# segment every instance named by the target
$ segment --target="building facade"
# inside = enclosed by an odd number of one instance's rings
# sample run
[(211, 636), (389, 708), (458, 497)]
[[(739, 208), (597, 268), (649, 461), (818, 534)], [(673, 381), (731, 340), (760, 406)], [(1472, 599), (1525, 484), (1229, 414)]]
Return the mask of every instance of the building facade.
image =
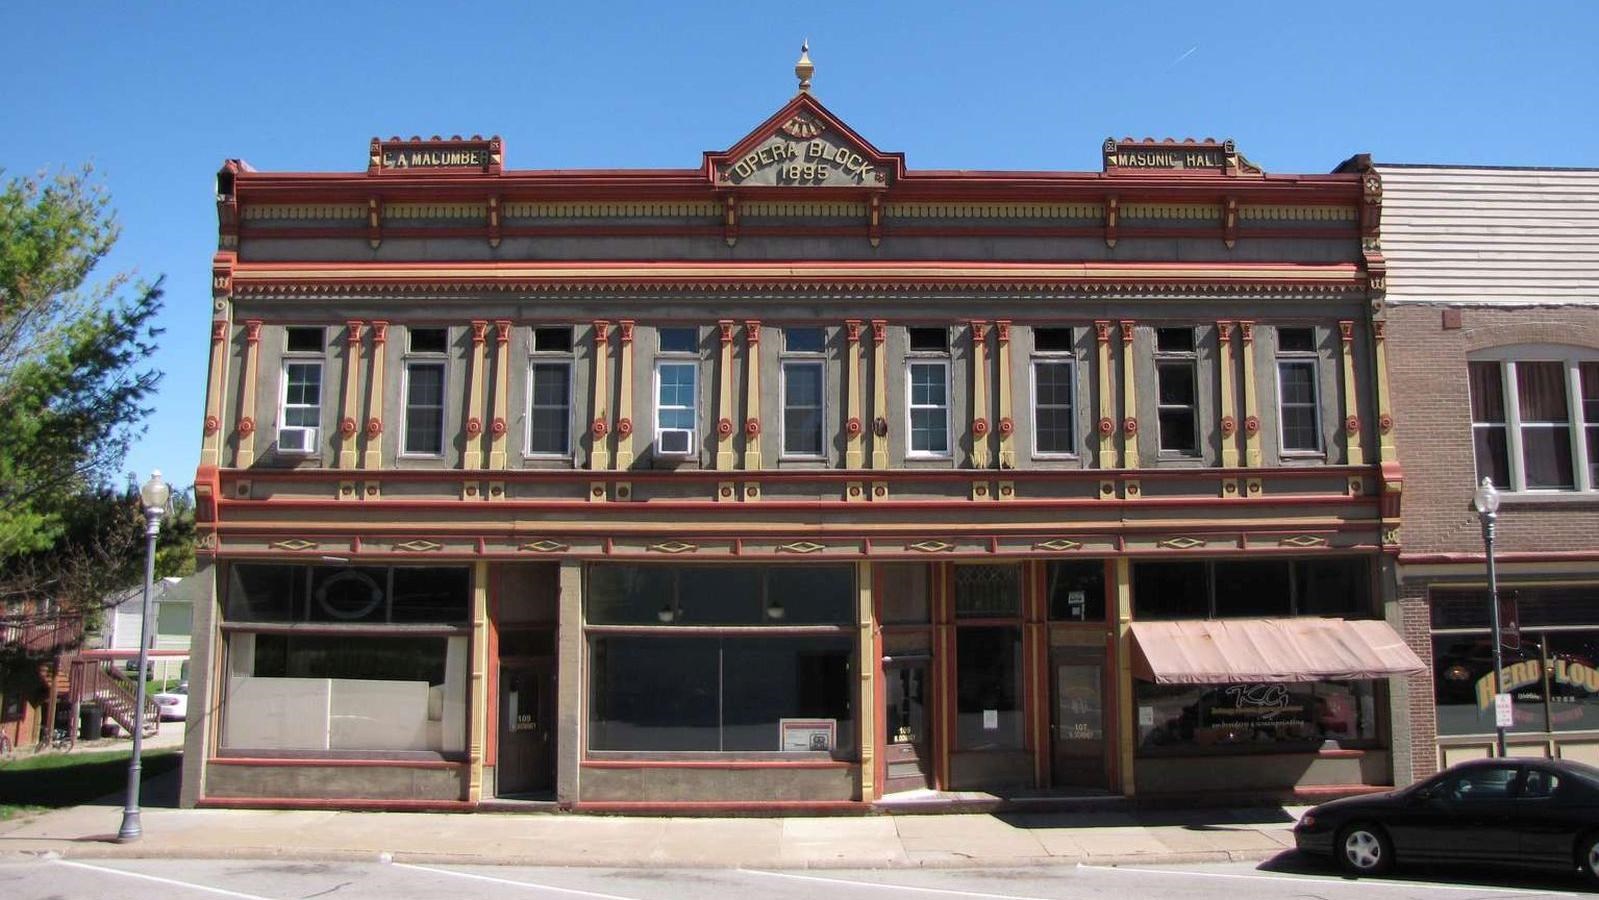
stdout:
[(1443, 765), (1493, 753), (1495, 722), (1490, 607), (1482, 526), (1472, 504), (1473, 487), (1486, 476), (1503, 492), (1495, 541), (1502, 609), (1516, 634), (1505, 650), (1505, 689), (1515, 700), (1507, 752), (1599, 762), (1599, 492), (1599, 250), (1599, 170), (1380, 165), (1384, 189), (1382, 239), (1388, 265), (1389, 363), (1395, 396), (1418, 400), (1399, 404), (1395, 433), (1406, 464), (1406, 509), (1400, 597), (1406, 639), (1429, 664), (1431, 674), (1400, 685), (1413, 724), (1414, 763), (1400, 778), (1421, 778)]
[(267, 173), (230, 160), (219, 174), (212, 355), (197, 502), (212, 597), (196, 605), (184, 803), (461, 809), (528, 797), (586, 810), (860, 808), (914, 790), (1160, 795), (1322, 794), (1392, 784), (1408, 707), (1395, 699), (1422, 664), (1393, 630), (1402, 479), (1385, 374), (1380, 176), (1357, 161), (1327, 175), (1266, 175), (1227, 142), (1105, 141), (1100, 172), (923, 172), (876, 148), (821, 104), (802, 91), (743, 139), (686, 170), (510, 170), (500, 138), (373, 140), (365, 173)]

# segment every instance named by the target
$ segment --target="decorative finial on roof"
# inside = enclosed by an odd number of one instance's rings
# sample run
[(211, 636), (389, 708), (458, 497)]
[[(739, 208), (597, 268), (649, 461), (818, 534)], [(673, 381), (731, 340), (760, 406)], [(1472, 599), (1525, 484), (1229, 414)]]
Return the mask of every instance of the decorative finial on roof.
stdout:
[(814, 72), (814, 66), (808, 55), (808, 38), (802, 44), (802, 52), (794, 70), (799, 82), (799, 93), (809, 93), (811, 85), (811, 78)]

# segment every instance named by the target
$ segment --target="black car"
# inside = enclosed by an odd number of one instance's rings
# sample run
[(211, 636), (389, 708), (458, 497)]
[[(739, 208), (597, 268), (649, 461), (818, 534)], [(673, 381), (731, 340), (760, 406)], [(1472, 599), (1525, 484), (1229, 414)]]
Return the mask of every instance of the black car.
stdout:
[(1568, 761), (1537, 758), (1506, 758), (1469, 761), (1402, 790), (1329, 802), (1309, 810), (1295, 827), (1296, 846), (1305, 853), (1334, 858), (1351, 875), (1373, 875), (1385, 872), (1397, 862), (1460, 862), (1579, 871), (1591, 882), (1599, 883), (1599, 768)]

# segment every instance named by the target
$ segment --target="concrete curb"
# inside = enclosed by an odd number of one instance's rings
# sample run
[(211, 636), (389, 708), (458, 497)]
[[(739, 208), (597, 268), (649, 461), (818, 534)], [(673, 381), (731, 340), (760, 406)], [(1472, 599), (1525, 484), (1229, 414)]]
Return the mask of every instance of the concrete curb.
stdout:
[(403, 850), (391, 851), (234, 846), (226, 848), (188, 848), (90, 843), (75, 843), (63, 848), (0, 850), (0, 861), (11, 862), (61, 859), (159, 859), (234, 860), (389, 863), (394, 862), (424, 865), (458, 865), (667, 869), (685, 868), (803, 870), (853, 869), (945, 869), (1018, 868), (1087, 865), (1102, 866), (1199, 864), (1204, 863), (1261, 862), (1294, 851), (1290, 848), (1167, 852), (988, 857), (954, 855), (919, 859), (868, 857), (794, 860), (762, 858), (721, 860), (679, 858), (659, 859), (593, 857), (567, 854), (535, 857), (497, 853), (469, 854)]

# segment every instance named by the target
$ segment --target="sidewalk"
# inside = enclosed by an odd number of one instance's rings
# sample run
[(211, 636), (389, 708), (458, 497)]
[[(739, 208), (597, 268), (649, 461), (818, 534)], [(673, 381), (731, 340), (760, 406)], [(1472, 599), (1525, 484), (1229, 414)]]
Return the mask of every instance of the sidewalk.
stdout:
[(53, 853), (72, 858), (146, 858), (378, 860), (384, 853), (401, 862), (620, 867), (878, 868), (1027, 866), (1045, 864), (1099, 864), (1253, 861), (1267, 859), (1293, 847), (1291, 828), (1300, 808), (1183, 811), (1166, 814), (1097, 813), (994, 815), (975, 814), (802, 818), (692, 818), (612, 817), (552, 813), (468, 814), (175, 809), (160, 800), (175, 793), (175, 773), (148, 784), (143, 841), (123, 846), (111, 840), (120, 823), (120, 801), (114, 798), (0, 825), (0, 859)]

